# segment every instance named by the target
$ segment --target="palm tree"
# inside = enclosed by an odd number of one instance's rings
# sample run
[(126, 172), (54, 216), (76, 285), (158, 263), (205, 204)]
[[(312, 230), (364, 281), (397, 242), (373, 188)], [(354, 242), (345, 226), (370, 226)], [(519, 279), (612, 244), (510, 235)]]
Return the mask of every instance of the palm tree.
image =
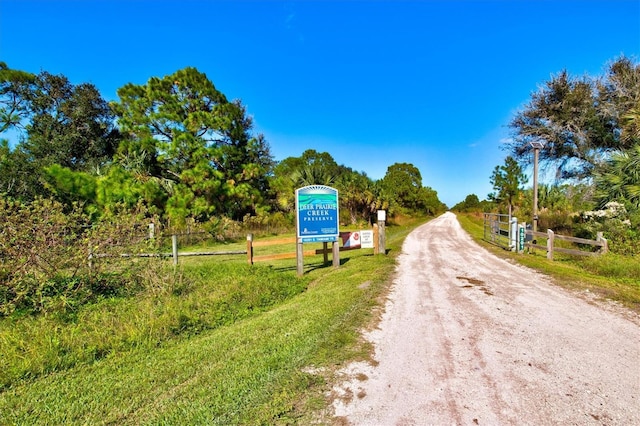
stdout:
[(336, 176), (332, 175), (327, 168), (317, 164), (311, 164), (305, 166), (301, 169), (295, 171), (292, 175), (292, 180), (296, 183), (296, 187), (312, 185), (325, 185), (329, 186), (334, 183)]
[(622, 134), (621, 136), (623, 140), (627, 141), (631, 140), (640, 141), (640, 100), (635, 107), (630, 109), (622, 118)]
[(600, 172), (595, 175), (596, 193), (596, 198), (601, 208), (610, 201), (619, 201), (635, 209), (640, 209), (640, 143), (638, 143), (627, 151), (613, 154), (610, 159)]

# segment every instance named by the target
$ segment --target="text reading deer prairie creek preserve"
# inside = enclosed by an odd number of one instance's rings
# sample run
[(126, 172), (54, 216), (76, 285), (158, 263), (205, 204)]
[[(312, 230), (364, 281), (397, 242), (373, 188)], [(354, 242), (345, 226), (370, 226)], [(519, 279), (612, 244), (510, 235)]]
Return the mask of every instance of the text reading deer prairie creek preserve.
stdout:
[(306, 210), (302, 219), (304, 221), (318, 221), (331, 220), (330, 214), (330, 210), (336, 210), (337, 208), (336, 204), (328, 203), (330, 204), (312, 204), (300, 206), (300, 211)]

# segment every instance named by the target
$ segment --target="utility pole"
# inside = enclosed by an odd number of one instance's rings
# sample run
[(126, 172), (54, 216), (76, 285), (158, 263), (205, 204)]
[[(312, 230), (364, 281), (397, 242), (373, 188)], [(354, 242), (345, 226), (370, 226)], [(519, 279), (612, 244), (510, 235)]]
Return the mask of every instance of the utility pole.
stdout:
[(533, 148), (534, 154), (533, 177), (533, 214), (532, 229), (534, 233), (537, 232), (538, 218), (538, 166), (539, 150), (544, 147), (544, 142), (537, 140), (529, 143)]

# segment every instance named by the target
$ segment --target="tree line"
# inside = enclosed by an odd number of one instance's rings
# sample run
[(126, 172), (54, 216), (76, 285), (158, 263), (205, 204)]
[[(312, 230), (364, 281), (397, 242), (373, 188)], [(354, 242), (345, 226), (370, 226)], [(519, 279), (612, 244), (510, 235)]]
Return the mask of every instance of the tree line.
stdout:
[(580, 236), (593, 238), (598, 231), (603, 231), (618, 242), (617, 248), (627, 253), (638, 253), (640, 237), (640, 64), (624, 55), (608, 63), (604, 75), (575, 77), (564, 70), (542, 84), (531, 96), (530, 101), (510, 120), (511, 140), (506, 146), (508, 154), (503, 164), (496, 166), (490, 178), (494, 191), (482, 202), (472, 193), (453, 210), (509, 210), (531, 222), (532, 200), (532, 189), (524, 189), (527, 179), (522, 167), (531, 166), (533, 161), (533, 142), (540, 142), (539, 169), (555, 176), (554, 182), (545, 182), (538, 187), (540, 218), (544, 227), (566, 229)]
[[(423, 185), (420, 171), (409, 162), (390, 165), (383, 180), (373, 180), (364, 173), (336, 163), (329, 153), (306, 149), (301, 156), (275, 161), (265, 137), (254, 132), (252, 120), (241, 101), (227, 99), (203, 73), (190, 66), (163, 77), (152, 77), (143, 85), (127, 84), (117, 90), (118, 101), (106, 102), (95, 86), (89, 83), (73, 84), (63, 75), (54, 75), (44, 71), (37, 74), (12, 69), (0, 62), (0, 136), (5, 136), (0, 142), (0, 197), (27, 203), (40, 198), (51, 198), (67, 206), (80, 205), (94, 219), (115, 211), (142, 207), (172, 226), (179, 227), (190, 221), (214, 227), (223, 218), (235, 221), (258, 217), (276, 216), (292, 222), (295, 187), (313, 184), (323, 184), (335, 186), (340, 192), (341, 222), (348, 224), (368, 221), (378, 209), (387, 209), (390, 214), (436, 214), (446, 209), (434, 190)], [(9, 145), (8, 134), (18, 138), (17, 144)]]

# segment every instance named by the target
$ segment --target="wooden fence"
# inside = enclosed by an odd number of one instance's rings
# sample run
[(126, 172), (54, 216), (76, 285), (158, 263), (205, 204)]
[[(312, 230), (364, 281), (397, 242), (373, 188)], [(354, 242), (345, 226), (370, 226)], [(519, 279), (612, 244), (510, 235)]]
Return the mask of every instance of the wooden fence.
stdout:
[[(178, 265), (178, 257), (205, 256), (241, 255), (245, 255), (248, 253), (243, 250), (217, 251), (180, 252), (178, 252), (178, 234), (171, 235), (172, 243), (172, 253), (137, 253), (133, 254), (129, 253), (123, 253), (115, 256), (117, 257), (126, 258), (138, 257), (141, 258), (166, 257), (173, 257), (173, 265)], [(88, 258), (89, 262), (89, 267), (91, 268), (94, 259), (109, 257), (113, 256), (111, 255), (99, 253), (93, 253), (90, 247)]]
[[(290, 244), (297, 245), (297, 237), (292, 237), (275, 240), (259, 241), (253, 241), (253, 234), (247, 234), (247, 250), (243, 253), (247, 253), (247, 262), (251, 265), (255, 262), (296, 258), (297, 254), (296, 251), (281, 253), (256, 256), (255, 253), (255, 248), (277, 245)], [(324, 241), (322, 249), (315, 249), (305, 250), (302, 252), (303, 256), (322, 255), (324, 256), (324, 263), (328, 263), (328, 254), (332, 252), (332, 248)], [(347, 251), (361, 248), (361, 246), (349, 247), (339, 247), (339, 251)], [(374, 242), (378, 239), (374, 238)]]
[[(549, 230), (546, 232), (535, 232), (528, 230), (526, 234), (533, 237), (538, 237), (547, 238), (547, 242), (546, 246), (527, 242), (524, 247), (546, 250), (548, 259), (553, 260), (554, 252), (558, 252), (572, 255), (589, 256), (596, 256), (608, 252), (608, 244), (601, 231), (597, 235), (597, 239), (595, 240), (566, 236), (555, 234), (553, 230)], [(596, 252), (592, 252), (576, 249), (572, 249), (556, 246), (555, 240), (567, 241), (573, 243), (595, 246), (601, 248)]]
[[(297, 242), (297, 237), (291, 237), (274, 240), (254, 241), (253, 234), (247, 234), (247, 250), (208, 251), (188, 252), (178, 252), (178, 235), (171, 235), (172, 243), (172, 253), (140, 253), (132, 254), (126, 253), (115, 256), (118, 257), (127, 258), (138, 257), (142, 258), (161, 257), (173, 257), (173, 265), (177, 265), (179, 257), (204, 256), (221, 256), (246, 255), (248, 264), (252, 265), (256, 262), (296, 258), (295, 246)], [(257, 248), (285, 244), (291, 244), (293, 251), (284, 253), (269, 254), (256, 256), (255, 249)], [(323, 243), (323, 248), (319, 249), (303, 250), (303, 256), (324, 255), (324, 262), (328, 263), (328, 254), (332, 252), (332, 247), (329, 247), (328, 243)], [(110, 255), (97, 253), (93, 253), (90, 247), (88, 258), (90, 268), (95, 259), (113, 257)], [(348, 247), (339, 247), (339, 251), (347, 251), (361, 248), (360, 246)], [(377, 234), (374, 230), (374, 242), (378, 241)], [(373, 253), (377, 253), (377, 243)], [(344, 232), (340, 234), (349, 233), (350, 232)]]

